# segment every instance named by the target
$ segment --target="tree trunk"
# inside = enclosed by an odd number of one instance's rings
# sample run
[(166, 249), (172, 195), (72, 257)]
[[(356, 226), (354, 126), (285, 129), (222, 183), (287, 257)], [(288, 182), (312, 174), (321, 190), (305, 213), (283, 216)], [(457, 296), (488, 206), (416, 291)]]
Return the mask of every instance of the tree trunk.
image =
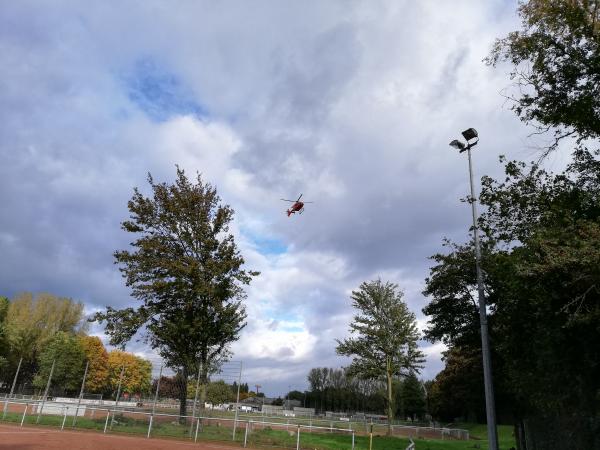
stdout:
[(387, 374), (387, 408), (388, 426), (388, 430), (387, 432), (388, 436), (392, 436), (392, 421), (393, 417), (392, 402), (392, 376), (391, 363), (389, 357), (387, 360), (386, 376)]
[(204, 409), (207, 398), (207, 393), (208, 371), (208, 365), (205, 357), (202, 357), (201, 360), (200, 384), (200, 391), (199, 395), (200, 403), (200, 409)]
[(180, 424), (184, 425), (186, 424), (187, 408), (187, 391), (188, 371), (187, 366), (183, 365), (181, 373), (181, 386), (179, 398), (180, 402), (179, 420)]

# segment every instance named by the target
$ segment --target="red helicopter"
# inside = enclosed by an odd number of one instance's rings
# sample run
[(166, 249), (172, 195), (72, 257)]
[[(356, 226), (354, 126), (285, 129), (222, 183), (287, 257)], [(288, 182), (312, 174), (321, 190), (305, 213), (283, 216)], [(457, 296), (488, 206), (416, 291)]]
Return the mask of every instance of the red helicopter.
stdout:
[(293, 204), (290, 209), (286, 210), (288, 218), (291, 214), (293, 214), (297, 212), (301, 215), (304, 210), (304, 204), (307, 203), (314, 203), (312, 202), (306, 202), (308, 201), (301, 202), (300, 200), (303, 194), (300, 194), (300, 195), (297, 200), (280, 199), (283, 201), (285, 201), (293, 203)]

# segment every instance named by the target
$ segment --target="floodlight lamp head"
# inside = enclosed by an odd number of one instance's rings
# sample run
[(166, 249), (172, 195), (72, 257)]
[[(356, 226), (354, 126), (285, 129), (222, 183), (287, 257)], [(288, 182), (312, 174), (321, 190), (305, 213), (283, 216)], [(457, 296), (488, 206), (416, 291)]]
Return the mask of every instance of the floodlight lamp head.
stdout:
[(468, 142), (473, 139), (478, 138), (478, 134), (476, 130), (474, 128), (470, 128), (462, 132), (462, 134), (466, 141)]
[(461, 151), (462, 152), (466, 147), (464, 143), (456, 139), (449, 143), (450, 146), (455, 148)]

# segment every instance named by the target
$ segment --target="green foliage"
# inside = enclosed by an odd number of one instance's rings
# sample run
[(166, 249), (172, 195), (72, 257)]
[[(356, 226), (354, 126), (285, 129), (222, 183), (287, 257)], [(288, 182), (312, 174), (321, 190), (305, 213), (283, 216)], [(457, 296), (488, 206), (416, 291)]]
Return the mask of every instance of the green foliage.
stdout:
[(356, 374), (363, 378), (372, 379), (384, 376), (388, 373), (395, 375), (408, 374), (410, 370), (419, 369), (423, 355), (417, 348), (418, 334), (415, 315), (409, 311), (407, 306), (402, 299), (403, 293), (398, 290), (398, 286), (392, 283), (383, 283), (380, 279), (375, 281), (362, 283), (359, 290), (352, 292), (353, 305), (359, 312), (354, 318), (350, 326), (350, 331), (355, 337), (339, 340), (336, 350), (340, 355), (353, 356), (353, 360), (349, 368), (350, 374)]
[[(501, 183), (486, 177), (482, 184), (481, 203), (487, 207), (480, 220), (486, 243), (483, 262), (487, 297), (489, 306), (495, 380), (498, 386), (512, 397), (512, 412), (521, 418), (548, 415), (575, 418), (581, 428), (578, 444), (581, 448), (590, 448), (594, 433), (590, 431), (600, 400), (600, 307), (600, 193), (600, 163), (595, 155), (580, 147), (575, 153), (573, 161), (564, 173), (556, 175), (547, 173), (534, 164), (530, 166), (513, 161), (506, 164), (506, 179)], [(432, 301), (424, 310), (430, 317), (430, 326), (425, 335), (432, 340), (442, 339), (459, 353), (451, 356), (476, 354), (479, 349), (475, 339), (466, 339), (464, 330), (477, 330), (477, 319), (465, 299), (474, 289), (473, 270), (463, 265), (470, 258), (471, 246), (451, 246), (452, 253), (434, 258), (438, 265), (432, 268), (425, 293), (432, 296)], [(449, 372), (445, 380), (440, 380), (440, 390), (451, 377)], [(561, 423), (561, 419), (547, 417), (550, 422)]]
[(303, 401), (305, 397), (305, 393), (297, 390), (292, 390), (285, 395), (288, 400), (292, 400)]
[(44, 389), (47, 383), (53, 364), (55, 369), (52, 372), (51, 386), (55, 386), (64, 389), (66, 393), (72, 394), (78, 392), (80, 388), (85, 366), (85, 353), (78, 338), (65, 332), (59, 331), (54, 335), (41, 352), (39, 358), (39, 371), (33, 381), (34, 386), (39, 389)]
[[(97, 314), (93, 320), (106, 321), (106, 331), (113, 345), (125, 345), (143, 325), (147, 333), (147, 339), (173, 369), (180, 370), (184, 379), (196, 371), (201, 362), (203, 385), (207, 382), (209, 370), (222, 359), (227, 358), (229, 344), (238, 339), (239, 332), (245, 325), (246, 312), (242, 302), (245, 296), (243, 289), (257, 273), (241, 269), (244, 261), (228, 228), (233, 218), (233, 211), (229, 206), (221, 204), (215, 188), (203, 182), (199, 174), (193, 184), (178, 167), (176, 181), (172, 185), (155, 183), (149, 174), (148, 180), (153, 192), (153, 198), (146, 197), (136, 188), (128, 206), (131, 216), (121, 224), (124, 230), (135, 235), (131, 251), (124, 250), (115, 252), (115, 258), (135, 298), (142, 302), (139, 308), (116, 310), (108, 307), (106, 312)], [(187, 391), (185, 383), (181, 392), (181, 415), (185, 414)]]
[[(475, 422), (485, 420), (485, 403), (483, 387), (483, 373), (481, 352), (479, 348), (461, 347), (453, 346), (444, 354), (445, 368), (426, 386), (427, 392), (427, 398), (431, 414), (438, 419), (451, 422), (459, 418)], [(496, 397), (498, 398), (501, 393), (496, 385)]]
[[(0, 374), (3, 374), (4, 370), (8, 367), (9, 347), (8, 340), (6, 332), (6, 318), (8, 311), (10, 301), (6, 297), (0, 296)], [(0, 378), (1, 379), (5, 377)]]
[(511, 76), (516, 86), (513, 110), (523, 121), (538, 124), (541, 129), (557, 128), (556, 132), (557, 138), (574, 133), (581, 139), (598, 138), (600, 134), (600, 3), (596, 0), (530, 0), (521, 2), (519, 13), (522, 20), (522, 30), (513, 32), (506, 37), (497, 41), (487, 63), (494, 65), (501, 61), (507, 61), (514, 66)]
[(381, 413), (385, 412), (385, 384), (378, 379), (363, 379), (351, 374), (348, 369), (324, 368), (312, 368), (309, 372), (307, 378), (309, 382), (310, 389), (306, 394), (306, 406), (314, 408), (319, 411), (357, 411)]
[(407, 418), (418, 419), (423, 419), (426, 411), (426, 405), (424, 388), (420, 381), (414, 373), (410, 373), (402, 382), (400, 392), (400, 396), (402, 401), (403, 411)]
[(83, 303), (75, 303), (72, 299), (46, 294), (40, 294), (35, 297), (30, 293), (24, 293), (16, 297), (10, 302), (7, 313), (5, 331), (11, 349), (11, 353), (18, 357), (22, 356), (28, 362), (32, 363), (43, 348), (54, 336), (58, 332), (76, 334), (84, 331), (83, 312)]
[(419, 335), (416, 325), (416, 317), (402, 300), (403, 293), (398, 290), (398, 286), (388, 282), (384, 284), (381, 280), (362, 283), (358, 291), (352, 291), (353, 306), (359, 311), (350, 325), (350, 332), (357, 337), (338, 340), (337, 353), (354, 357), (348, 369), (350, 374), (367, 379), (376, 379), (385, 377), (387, 381), (388, 421), (391, 425), (393, 414), (393, 405), (392, 378), (419, 369), (423, 359), (423, 354), (417, 347)]
[(207, 401), (215, 405), (226, 403), (235, 399), (235, 396), (233, 396), (231, 391), (231, 387), (221, 380), (209, 383), (206, 391)]
[[(476, 268), (474, 263), (475, 255), (472, 245), (459, 245), (446, 240), (443, 245), (450, 250), (447, 254), (437, 253), (430, 258), (436, 263), (430, 270), (430, 276), (425, 280), (426, 287), (422, 294), (432, 298), (428, 305), (423, 309), (423, 313), (429, 317), (431, 322), (429, 328), (425, 330), (424, 337), (431, 342), (441, 341), (448, 345), (477, 345), (480, 339), (479, 330), (479, 311), (476, 296)], [(484, 270), (484, 282), (488, 287), (487, 274)], [(482, 252), (485, 267), (487, 251)], [(490, 303), (489, 295), (490, 291), (486, 289)]]

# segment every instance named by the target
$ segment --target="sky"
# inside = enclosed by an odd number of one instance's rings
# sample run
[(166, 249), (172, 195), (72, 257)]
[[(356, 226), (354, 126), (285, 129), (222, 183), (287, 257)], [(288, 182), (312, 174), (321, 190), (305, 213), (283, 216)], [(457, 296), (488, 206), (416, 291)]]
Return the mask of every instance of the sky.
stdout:
[[(234, 360), (243, 362), (242, 380), (272, 395), (307, 389), (306, 376), (311, 367), (342, 367), (350, 361), (335, 354), (336, 339), (346, 338), (353, 314), (350, 293), (362, 283), (379, 277), (399, 285), (422, 330), (427, 321), (420, 310), (428, 303), (421, 293), (431, 262), (428, 257), (440, 250), (443, 237), (465, 241), (471, 220), (469, 206), (459, 201), (468, 194), (468, 161), (447, 145), (466, 128), (476, 127), (481, 139), (473, 154), (476, 175), (500, 176), (499, 155), (530, 161), (536, 156), (531, 131), (514, 116), (502, 94), (509, 85), (508, 66), (489, 67), (483, 62), (495, 39), (519, 28), (515, 0), (404, 1), (153, 1), (24, 1), (0, 3), (0, 294), (11, 297), (23, 291), (48, 292), (84, 302), (88, 315), (107, 306), (118, 308), (136, 304), (113, 261), (113, 251), (127, 248), (131, 239), (119, 226), (128, 217), (127, 202), (136, 186), (148, 195), (147, 172), (158, 182), (175, 180), (175, 164), (215, 185), (223, 201), (236, 210), (233, 230), (248, 268), (262, 272), (247, 290), (248, 323), (233, 347)], [(427, 361), (420, 377), (431, 380), (442, 368), (442, 345), (422, 342)], [(301, 192), (309, 202), (303, 215), (287, 218), (283, 198), (296, 198)], [(151, 356), (148, 347), (134, 341), (126, 349)], [(93, 326), (91, 332), (103, 336), (102, 327)]]

